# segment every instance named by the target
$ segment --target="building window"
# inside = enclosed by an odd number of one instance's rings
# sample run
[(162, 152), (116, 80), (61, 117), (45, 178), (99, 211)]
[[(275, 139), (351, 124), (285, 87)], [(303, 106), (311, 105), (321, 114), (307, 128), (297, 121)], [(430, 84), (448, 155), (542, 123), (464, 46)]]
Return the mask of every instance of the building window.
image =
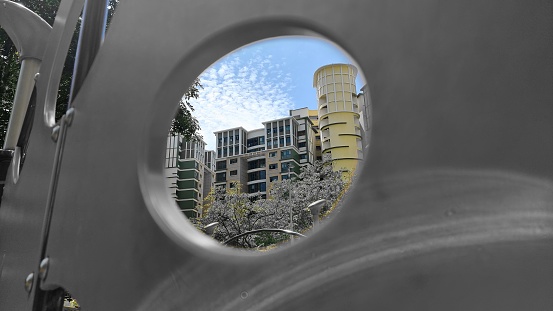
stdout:
[(277, 169), (278, 165), (279, 164), (269, 164), (269, 169)]
[(276, 157), (276, 154), (278, 153), (274, 152), (269, 152), (269, 157)]
[(273, 176), (269, 178), (270, 183), (271, 182), (278, 181), (278, 176)]
[(217, 173), (216, 176), (216, 182), (222, 182), (226, 181), (226, 172), (221, 172), (223, 173)]
[(266, 179), (266, 173), (263, 169), (263, 171), (259, 171), (250, 173), (248, 175), (248, 181), (254, 181), (259, 180)]
[(230, 176), (234, 176), (237, 175), (237, 170), (234, 170), (230, 171)]
[(216, 166), (217, 170), (221, 170), (226, 169), (226, 161), (217, 161)]
[(237, 162), (237, 158), (232, 158), (234, 159), (230, 159), (229, 163), (232, 164), (238, 163)]
[(292, 151), (290, 150), (284, 150), (282, 151), (281, 152), (281, 159), (288, 159), (292, 158)]
[(248, 169), (251, 170), (251, 169), (264, 168), (266, 166), (265, 159), (258, 159), (260, 160), (255, 160), (248, 163)]
[(248, 186), (248, 193), (265, 192), (266, 190), (266, 183), (264, 182), (260, 183), (253, 184)]

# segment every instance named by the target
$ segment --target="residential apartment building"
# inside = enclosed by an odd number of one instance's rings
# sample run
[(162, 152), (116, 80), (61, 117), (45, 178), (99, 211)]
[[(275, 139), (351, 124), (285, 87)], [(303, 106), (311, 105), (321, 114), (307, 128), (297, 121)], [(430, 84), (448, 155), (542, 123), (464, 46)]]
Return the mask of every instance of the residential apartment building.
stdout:
[[(263, 128), (247, 131), (242, 128), (236, 128), (219, 131), (214, 133), (217, 138), (217, 149), (222, 148), (216, 160), (216, 177), (215, 186), (230, 188), (240, 186), (242, 192), (259, 195), (265, 198), (270, 182), (286, 179), (299, 174), (300, 165), (312, 162), (314, 147), (310, 147), (305, 133), (301, 129), (306, 127), (305, 120), (299, 121), (292, 116), (263, 122)], [(227, 146), (223, 137), (229, 137), (231, 132), (235, 136), (238, 129), (239, 135), (244, 135), (245, 140), (240, 140), (240, 144), (245, 142), (245, 146), (239, 145), (238, 152), (227, 152), (225, 157), (224, 148)], [(309, 131), (313, 131), (308, 121)]]
[(364, 156), (366, 159), (370, 144), (371, 131), (372, 125), (372, 112), (370, 96), (368, 85), (365, 84), (361, 89), (361, 93), (357, 95), (359, 106), (360, 104), (359, 111), (361, 123), (363, 130), (363, 150)]
[(290, 110), (290, 116), (292, 116), (298, 121), (299, 125), (298, 136), (300, 156), (300, 164), (308, 163), (312, 163), (316, 160), (322, 160), (321, 138), (318, 129), (318, 110), (311, 110), (306, 107), (304, 108)]
[(216, 151), (204, 151), (205, 145), (204, 141), (182, 142), (181, 136), (169, 136), (166, 163), (168, 185), (182, 210), (190, 216), (194, 216), (200, 213), (199, 207), (214, 186), (227, 188), (240, 187), (241, 192), (266, 196), (271, 182), (299, 175), (300, 167), (328, 157), (333, 160), (334, 170), (343, 170), (347, 176), (354, 172), (363, 158), (369, 144), (370, 124), (370, 99), (367, 85), (363, 86), (360, 94), (356, 94), (356, 84), (357, 68), (348, 64), (332, 64), (320, 68), (314, 73), (313, 85), (317, 91), (317, 109), (302, 108), (290, 110), (287, 117), (262, 122), (263, 127), (249, 131), (240, 126), (215, 132), (216, 142)]
[(314, 73), (313, 86), (317, 91), (319, 128), (322, 154), (332, 159), (335, 170), (354, 172), (363, 158), (363, 138), (365, 130), (360, 117), (360, 107), (356, 90), (356, 84), (357, 68), (349, 64), (332, 64), (321, 67)]
[(194, 139), (190, 141), (185, 141), (181, 135), (175, 134), (169, 134), (167, 141), (167, 146), (165, 164), (165, 169), (167, 185), (171, 192), (172, 196), (183, 213), (189, 217), (197, 217), (201, 215), (201, 206), (205, 197), (214, 186), (214, 167), (215, 151), (205, 151), (205, 142), (200, 139)]

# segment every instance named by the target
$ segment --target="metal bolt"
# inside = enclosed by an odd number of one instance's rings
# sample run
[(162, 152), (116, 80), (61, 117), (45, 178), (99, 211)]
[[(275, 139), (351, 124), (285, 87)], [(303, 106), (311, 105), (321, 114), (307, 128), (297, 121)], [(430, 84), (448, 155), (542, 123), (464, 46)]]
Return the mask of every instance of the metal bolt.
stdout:
[(49, 263), (49, 258), (47, 257), (40, 262), (39, 269), (39, 278), (43, 280), (46, 279), (47, 273), (48, 273)]
[(53, 127), (51, 137), (54, 142), (57, 142), (59, 136), (60, 128), (60, 127), (61, 126), (57, 125)]
[(73, 108), (71, 108), (67, 110), (66, 115), (65, 121), (67, 125), (71, 126), (74, 117), (75, 111), (75, 109)]
[(35, 82), (38, 81), (39, 77), (40, 77), (40, 73), (36, 73), (34, 77)]
[(31, 291), (34, 280), (34, 273), (31, 273), (26, 277), (25, 282), (25, 289), (29, 294)]

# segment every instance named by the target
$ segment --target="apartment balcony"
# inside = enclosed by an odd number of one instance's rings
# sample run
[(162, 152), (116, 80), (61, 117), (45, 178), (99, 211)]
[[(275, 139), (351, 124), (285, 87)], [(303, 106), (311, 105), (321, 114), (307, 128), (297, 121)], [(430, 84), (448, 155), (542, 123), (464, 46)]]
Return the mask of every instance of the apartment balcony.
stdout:
[(321, 128), (321, 129), (329, 124), (329, 122), (328, 118), (323, 118), (325, 119), (321, 119), (319, 122), (319, 128)]
[(247, 158), (247, 161), (250, 162), (257, 160), (264, 159), (265, 159), (265, 152), (263, 151), (259, 152), (256, 152), (252, 153), (251, 157)]
[(301, 153), (307, 152), (307, 148), (305, 147), (300, 147), (299, 150), (300, 154)]
[(306, 159), (300, 159), (300, 164), (308, 163), (308, 160)]
[(322, 145), (322, 149), (325, 150), (331, 147), (331, 145), (330, 140), (326, 140), (328, 141), (324, 141)]
[(250, 185), (263, 182), (266, 182), (266, 178), (262, 178), (264, 179), (260, 179), (249, 181), (248, 180), (247, 185)]
[(298, 135), (298, 140), (299, 142), (306, 141), (306, 136), (304, 135), (300, 135), (299, 137)]
[(250, 173), (258, 171), (266, 170), (266, 166), (262, 166), (258, 167), (250, 168), (247, 170), (247, 173)]

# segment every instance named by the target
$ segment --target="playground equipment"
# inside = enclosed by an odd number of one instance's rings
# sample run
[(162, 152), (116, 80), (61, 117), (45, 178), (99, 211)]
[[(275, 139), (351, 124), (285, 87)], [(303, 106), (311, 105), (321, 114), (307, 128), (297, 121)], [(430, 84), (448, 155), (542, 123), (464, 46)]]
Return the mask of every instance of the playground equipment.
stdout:
[[(42, 61), (36, 80), (36, 107), (24, 164), (19, 171), (17, 147), (6, 153), (13, 154), (0, 207), (0, 310), (53, 310), (67, 289), (85, 310), (501, 310), (553, 310), (553, 294), (553, 19), (551, 1), (477, 0), (460, 1), (356, 0), (335, 1), (305, 0), (152, 1), (146, 0), (121, 1), (101, 48), (91, 53), (66, 115), (56, 124), (53, 119), (55, 94), (68, 40), (83, 6), (83, 0), (62, 0), (52, 29), (40, 26), (50, 34), (41, 54), (34, 55)], [(286, 248), (260, 256), (222, 247), (186, 223), (164, 188), (162, 167), (166, 133), (182, 92), (205, 68), (232, 50), (258, 40), (285, 35), (319, 35), (337, 43), (356, 60), (368, 82), (373, 110), (371, 149), (360, 175), (332, 222)], [(1, 0), (0, 15), (10, 16), (24, 9), (9, 1)], [(103, 27), (100, 14), (97, 20), (83, 23), (97, 30)], [(99, 42), (83, 36), (81, 44)]]

